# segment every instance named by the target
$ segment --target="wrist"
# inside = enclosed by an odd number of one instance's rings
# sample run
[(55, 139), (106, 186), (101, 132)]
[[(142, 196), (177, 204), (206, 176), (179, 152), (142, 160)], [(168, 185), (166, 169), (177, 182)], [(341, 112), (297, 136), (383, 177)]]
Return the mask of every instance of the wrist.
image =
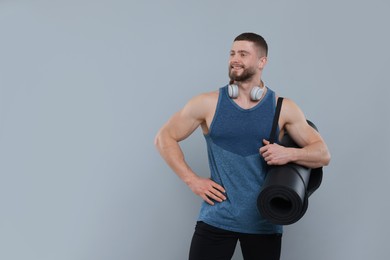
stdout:
[(183, 178), (184, 183), (188, 186), (189, 186), (199, 177), (194, 173), (192, 172), (188, 174)]
[(292, 162), (296, 162), (295, 163), (303, 161), (308, 157), (308, 153), (307, 149), (303, 148), (291, 148), (293, 149), (292, 156)]
[(301, 155), (302, 151), (302, 148), (290, 148), (290, 162), (293, 162), (294, 163), (300, 160)]

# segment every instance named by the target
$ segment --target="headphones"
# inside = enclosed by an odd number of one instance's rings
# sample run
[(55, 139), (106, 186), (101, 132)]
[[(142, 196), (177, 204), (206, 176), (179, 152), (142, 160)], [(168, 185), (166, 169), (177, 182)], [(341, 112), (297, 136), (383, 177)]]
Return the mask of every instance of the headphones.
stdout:
[[(265, 87), (263, 83), (263, 88), (261, 88), (258, 86), (253, 87), (250, 93), (250, 97), (252, 101), (256, 101), (260, 100), (265, 90)], [(233, 99), (237, 98), (239, 93), (238, 94), (239, 89), (238, 86), (231, 81), (229, 85), (228, 86), (228, 91), (229, 97)]]

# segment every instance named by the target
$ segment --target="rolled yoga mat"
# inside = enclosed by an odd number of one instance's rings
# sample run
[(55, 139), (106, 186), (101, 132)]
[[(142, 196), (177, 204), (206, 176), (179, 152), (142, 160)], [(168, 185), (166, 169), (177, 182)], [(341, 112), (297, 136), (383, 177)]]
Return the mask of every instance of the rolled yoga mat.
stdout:
[[(303, 217), (307, 210), (308, 206), (308, 198), (321, 184), (323, 174), (322, 167), (314, 169), (310, 169), (300, 165), (292, 163), (279, 166), (271, 166), (268, 171), (264, 184), (258, 197), (257, 204), (258, 209), (261, 215), (272, 223), (280, 225), (288, 225), (296, 222)], [(280, 144), (287, 147), (298, 147), (288, 134), (285, 134)], [(312, 122), (307, 121), (313, 128), (318, 130)]]

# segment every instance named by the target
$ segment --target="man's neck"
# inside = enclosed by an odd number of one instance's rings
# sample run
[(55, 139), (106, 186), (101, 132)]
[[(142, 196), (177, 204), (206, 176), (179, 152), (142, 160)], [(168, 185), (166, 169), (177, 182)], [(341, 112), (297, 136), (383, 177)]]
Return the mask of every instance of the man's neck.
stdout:
[(241, 107), (245, 109), (248, 109), (254, 106), (258, 101), (253, 101), (250, 96), (250, 93), (253, 88), (253, 87), (258, 86), (262, 88), (264, 87), (264, 86), (263, 82), (259, 79), (260, 80), (254, 81), (254, 80), (246, 82), (234, 82), (234, 84), (237, 84), (239, 88), (239, 96), (233, 101), (235, 102)]
[(234, 84), (237, 84), (241, 92), (242, 91), (244, 93), (249, 94), (253, 87), (258, 86), (262, 88), (264, 85), (261, 79), (256, 79), (258, 80), (254, 80), (242, 82), (234, 82)]

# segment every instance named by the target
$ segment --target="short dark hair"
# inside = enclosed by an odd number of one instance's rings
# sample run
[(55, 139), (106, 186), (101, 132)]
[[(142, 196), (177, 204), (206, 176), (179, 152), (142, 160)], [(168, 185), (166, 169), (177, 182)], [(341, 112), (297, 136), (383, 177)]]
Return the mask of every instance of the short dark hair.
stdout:
[(264, 38), (261, 36), (257, 34), (249, 32), (247, 32), (239, 35), (233, 40), (236, 41), (249, 41), (254, 43), (256, 47), (258, 47), (260, 50), (265, 52), (265, 56), (269, 55), (268, 54), (268, 46)]

